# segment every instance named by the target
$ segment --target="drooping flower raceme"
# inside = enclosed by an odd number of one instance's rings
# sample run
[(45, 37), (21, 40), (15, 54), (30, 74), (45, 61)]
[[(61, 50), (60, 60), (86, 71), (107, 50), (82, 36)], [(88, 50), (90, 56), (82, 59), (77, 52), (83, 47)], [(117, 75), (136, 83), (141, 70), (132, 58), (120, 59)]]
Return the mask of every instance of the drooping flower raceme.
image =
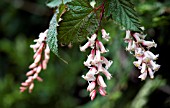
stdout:
[(42, 81), (42, 79), (43, 78), (39, 77), (39, 74), (42, 69), (45, 70), (47, 66), (47, 64), (49, 60), (50, 56), (49, 53), (50, 55), (50, 50), (48, 44), (47, 46), (46, 39), (48, 30), (47, 29), (44, 33), (40, 33), (39, 36), (39, 38), (33, 41), (37, 43), (33, 45), (30, 45), (30, 46), (33, 50), (35, 54), (34, 55), (33, 57), (34, 61), (29, 67), (30, 71), (29, 70), (26, 74), (26, 76), (28, 76), (27, 80), (25, 82), (21, 83), (20, 92), (24, 92), (28, 87), (29, 93), (31, 93), (34, 87), (34, 80)]
[[(93, 34), (89, 39), (88, 37), (88, 42), (83, 46), (80, 47), (80, 51), (85, 51), (89, 46), (92, 49), (90, 54), (88, 55), (87, 60), (83, 64), (89, 68), (89, 71), (85, 74), (87, 75), (82, 75), (82, 76), (88, 83), (87, 91), (91, 92), (90, 93), (91, 100), (93, 100), (95, 97), (97, 92), (98, 92), (103, 96), (107, 95), (106, 94), (106, 90), (105, 89), (107, 86), (105, 82), (104, 81), (102, 74), (105, 75), (108, 80), (110, 80), (112, 76), (108, 71), (108, 70), (112, 63), (113, 62), (108, 60), (101, 54), (108, 52), (108, 50), (106, 50), (102, 42), (97, 39), (97, 34)], [(108, 41), (110, 37), (109, 36), (104, 29), (101, 30), (102, 34), (102, 38), (107, 41)], [(104, 66), (106, 67), (103, 67)]]
[(147, 36), (139, 33), (132, 33), (132, 32), (128, 30), (127, 32), (126, 30), (126, 37), (124, 39), (127, 44), (128, 42), (128, 47), (126, 47), (126, 50), (130, 52), (131, 54), (135, 54), (134, 55), (137, 59), (137, 61), (134, 61), (133, 64), (141, 70), (141, 75), (137, 78), (141, 78), (141, 80), (145, 80), (147, 76), (148, 73), (151, 79), (155, 78), (154, 77), (154, 73), (159, 70), (160, 66), (159, 64), (156, 64), (155, 60), (157, 60), (157, 59), (159, 55), (160, 54), (154, 54), (150, 51), (148, 50), (153, 47), (155, 47), (156, 49), (157, 45), (154, 41), (146, 41), (145, 38)]

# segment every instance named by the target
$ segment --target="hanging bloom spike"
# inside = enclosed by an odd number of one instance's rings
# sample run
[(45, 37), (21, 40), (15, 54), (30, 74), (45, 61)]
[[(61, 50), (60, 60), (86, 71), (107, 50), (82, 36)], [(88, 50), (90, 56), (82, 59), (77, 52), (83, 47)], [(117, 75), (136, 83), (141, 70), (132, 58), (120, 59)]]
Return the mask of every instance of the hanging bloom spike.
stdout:
[[(128, 43), (128, 47), (125, 49), (128, 51), (132, 54), (134, 54), (134, 55), (137, 59), (137, 61), (134, 61), (133, 64), (141, 70), (141, 74), (138, 78), (142, 79), (140, 80), (145, 80), (149, 72), (149, 75), (152, 80), (154, 77), (154, 73), (159, 70), (160, 66), (159, 64), (156, 64), (155, 59), (156, 61), (159, 56), (159, 54), (154, 54), (150, 51), (148, 50), (153, 47), (155, 47), (156, 49), (157, 45), (154, 41), (146, 41), (145, 38), (147, 36), (139, 33), (132, 33), (131, 31), (127, 30), (126, 33), (126, 37), (124, 39), (125, 42)], [(133, 52), (135, 53), (132, 53)]]
[(25, 82), (21, 83), (20, 92), (24, 92), (27, 88), (29, 91), (29, 93), (31, 93), (34, 87), (34, 80), (43, 81), (43, 80), (40, 76), (39, 78), (39, 74), (42, 69), (45, 70), (50, 57), (50, 51), (49, 47), (46, 42), (46, 39), (48, 30), (47, 29), (44, 33), (40, 33), (39, 36), (39, 38), (33, 41), (37, 43), (33, 45), (30, 45), (30, 46), (33, 50), (35, 54), (34, 55), (33, 57), (34, 61), (29, 67), (30, 71), (29, 70), (26, 74), (27, 77), (28, 75), (28, 79)]
[[(100, 75), (101, 73), (106, 76), (107, 79), (110, 80), (112, 76), (108, 71), (109, 68), (113, 62), (109, 60), (107, 60), (104, 56), (100, 55), (109, 51), (107, 50), (106, 50), (102, 42), (97, 39), (97, 34), (93, 34), (90, 38), (88, 36), (88, 41), (85, 45), (80, 47), (80, 51), (84, 52), (86, 49), (90, 47), (92, 49), (90, 54), (87, 58), (87, 60), (83, 64), (89, 68), (89, 71), (85, 74), (87, 75), (82, 75), (82, 79), (83, 77), (89, 84), (86, 90), (90, 92), (91, 101), (92, 99), (93, 101), (96, 96), (97, 91), (103, 96), (105, 96), (107, 93), (105, 89), (107, 87), (106, 83), (105, 83), (102, 75)], [(107, 41), (109, 41), (110, 38), (109, 33), (105, 33), (107, 32), (103, 29), (101, 30), (102, 34), (102, 38)], [(106, 66), (104, 67), (103, 68), (103, 63)]]

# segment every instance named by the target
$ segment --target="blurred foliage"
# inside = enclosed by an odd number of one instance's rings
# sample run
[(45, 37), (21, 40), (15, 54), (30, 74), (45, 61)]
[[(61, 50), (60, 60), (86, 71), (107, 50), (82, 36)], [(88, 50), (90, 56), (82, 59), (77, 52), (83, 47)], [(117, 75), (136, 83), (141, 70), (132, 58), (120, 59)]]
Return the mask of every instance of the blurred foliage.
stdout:
[(162, 65), (159, 71), (155, 74), (156, 78), (153, 80), (148, 79), (142, 82), (137, 78), (139, 74), (139, 70), (135, 68), (132, 63), (134, 57), (124, 50), (126, 46), (123, 40), (124, 34), (125, 36), (124, 30), (115, 24), (108, 22), (106, 22), (104, 18), (102, 24), (112, 37), (110, 42), (106, 45), (110, 52), (106, 55), (108, 58), (113, 60), (113, 64), (109, 70), (113, 77), (111, 80), (106, 82), (108, 86), (107, 91), (108, 95), (105, 97), (98, 95), (94, 101), (90, 101), (89, 94), (86, 90), (87, 82), (82, 79), (81, 75), (86, 73), (89, 70), (83, 66), (83, 61), (86, 59), (88, 52), (83, 53), (79, 51), (79, 45), (74, 44), (72, 48), (64, 47), (59, 46), (60, 53), (63, 58), (67, 60), (70, 64), (66, 64), (51, 53), (51, 58), (46, 71), (42, 71), (40, 75), (45, 80), (41, 83), (35, 81), (35, 87), (32, 94), (25, 92), (20, 94), (19, 89), (20, 83), (26, 79), (25, 73), (28, 71), (28, 67), (32, 60), (33, 51), (28, 46), (33, 43), (33, 39), (38, 37), (39, 33), (42, 32), (48, 28), (50, 19), (51, 19), (53, 10), (49, 9), (45, 4), (46, 0), (1, 0), (0, 3), (0, 72), (0, 108), (48, 108), (110, 108), (170, 108), (170, 89), (169, 56), (170, 55), (168, 51), (170, 46), (170, 41), (169, 37), (170, 31), (170, 0), (132, 0), (139, 15), (143, 26), (145, 26), (148, 40), (154, 39), (158, 43), (158, 47), (152, 50), (155, 54), (159, 53), (160, 56), (157, 62)]

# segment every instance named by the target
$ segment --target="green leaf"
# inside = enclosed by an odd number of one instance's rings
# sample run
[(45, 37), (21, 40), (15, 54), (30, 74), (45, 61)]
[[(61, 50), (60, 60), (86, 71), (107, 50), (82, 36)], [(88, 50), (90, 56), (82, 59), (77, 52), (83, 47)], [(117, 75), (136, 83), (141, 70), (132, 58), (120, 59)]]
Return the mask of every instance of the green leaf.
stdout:
[(58, 22), (61, 17), (66, 11), (66, 5), (62, 4), (61, 4), (58, 9), (59, 9), (59, 12), (57, 16), (57, 20)]
[(56, 38), (57, 34), (57, 29), (56, 29), (58, 24), (57, 19), (57, 15), (58, 11), (56, 11), (56, 14), (55, 12), (50, 22), (49, 28), (47, 34), (47, 43), (51, 51), (57, 55), (58, 55), (58, 50), (57, 37)]
[(51, 8), (58, 7), (62, 2), (62, 0), (54, 0), (52, 1), (47, 3), (46, 5)]
[(92, 7), (90, 5), (88, 1), (89, 0), (76, 0), (67, 4), (69, 12), (68, 10), (62, 17), (63, 20), (58, 24), (61, 26), (59, 26), (57, 30), (58, 30), (58, 38), (59, 42), (64, 43), (62, 44), (67, 44), (71, 42), (80, 42), (87, 38), (86, 37), (91, 35), (95, 32), (97, 27), (98, 27), (98, 21)]
[(46, 4), (46, 5), (51, 8), (59, 7), (59, 5), (63, 3), (64, 4), (68, 3), (66, 2), (71, 2), (73, 0), (53, 0), (49, 2)]
[(47, 43), (51, 51), (56, 55), (64, 62), (67, 64), (68, 64), (68, 62), (62, 58), (60, 56), (58, 53), (58, 45), (57, 34), (58, 36), (57, 29), (58, 24), (57, 20), (57, 16), (59, 12), (58, 11), (57, 9), (53, 16), (50, 22), (49, 28), (47, 34)]
[(140, 22), (139, 22), (137, 14), (132, 3), (128, 0), (107, 0), (105, 3), (105, 15), (106, 17), (110, 17), (111, 16), (115, 22), (126, 28), (126, 30), (139, 31), (141, 31), (140, 26), (141, 28)]

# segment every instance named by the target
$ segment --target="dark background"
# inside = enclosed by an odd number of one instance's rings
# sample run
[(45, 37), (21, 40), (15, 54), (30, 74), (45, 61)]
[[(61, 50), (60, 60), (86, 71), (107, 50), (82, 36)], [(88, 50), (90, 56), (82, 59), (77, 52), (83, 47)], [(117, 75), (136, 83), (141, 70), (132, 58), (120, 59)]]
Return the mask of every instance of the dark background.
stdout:
[(113, 60), (113, 64), (109, 70), (113, 77), (111, 80), (106, 82), (108, 86), (107, 89), (108, 95), (104, 98), (98, 94), (95, 100), (91, 102), (88, 92), (86, 91), (87, 83), (81, 76), (87, 72), (87, 68), (83, 66), (83, 62), (86, 58), (89, 52), (83, 53), (79, 51), (79, 45), (74, 44), (72, 48), (68, 48), (67, 46), (60, 48), (60, 53), (63, 58), (67, 60), (70, 64), (66, 64), (59, 59), (52, 53), (47, 70), (41, 72), (40, 76), (45, 80), (41, 83), (35, 81), (35, 87), (32, 94), (26, 92), (22, 93), (19, 92), (19, 87), (21, 82), (25, 81), (26, 78), (25, 73), (29, 70), (28, 67), (33, 61), (32, 56), (33, 56), (33, 52), (28, 45), (33, 44), (33, 40), (38, 37), (39, 33), (44, 31), (48, 28), (50, 20), (54, 11), (45, 5), (46, 0), (1, 0), (0, 3), (0, 108), (76, 108), (142, 108), (170, 108), (170, 73), (169, 69), (170, 55), (169, 51), (170, 49), (170, 0), (133, 0), (141, 22), (144, 27), (145, 25), (145, 32), (148, 34), (146, 40), (154, 40), (158, 45), (157, 49), (153, 48), (150, 50), (156, 54), (160, 54), (159, 58), (156, 62), (162, 66), (159, 71), (155, 73), (155, 79), (152, 80), (148, 77), (144, 82), (137, 78), (140, 71), (133, 66), (134, 57), (124, 50), (127, 45), (123, 41), (126, 32), (123, 30), (112, 21), (107, 22), (105, 21), (101, 24), (105, 27), (106, 31), (110, 33), (111, 38), (110, 42), (106, 45), (110, 52), (104, 56)]

